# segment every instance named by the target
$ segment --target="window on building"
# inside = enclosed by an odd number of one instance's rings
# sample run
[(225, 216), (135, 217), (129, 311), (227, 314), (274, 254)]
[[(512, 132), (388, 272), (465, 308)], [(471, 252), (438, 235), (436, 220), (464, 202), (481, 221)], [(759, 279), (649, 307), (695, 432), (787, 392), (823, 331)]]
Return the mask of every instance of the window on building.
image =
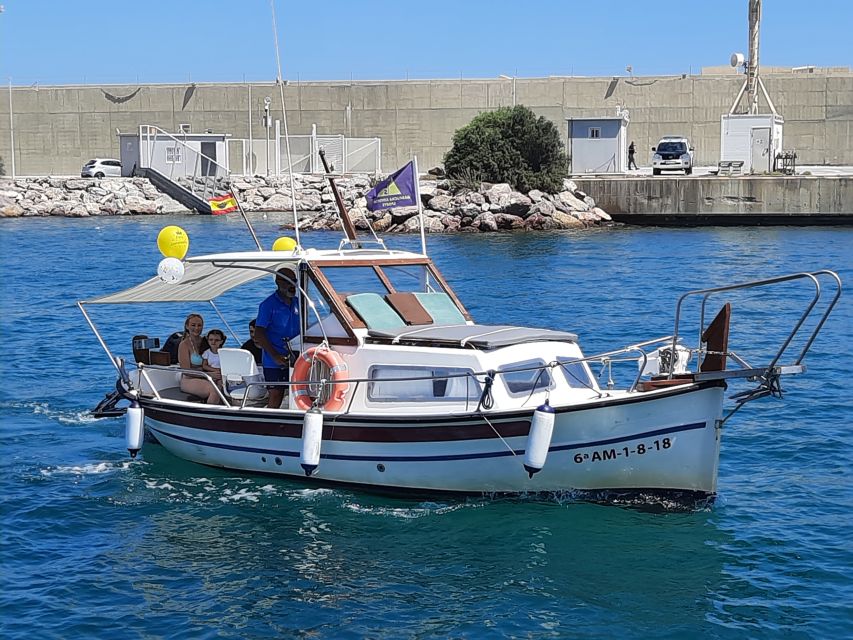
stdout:
[(182, 149), (178, 145), (173, 147), (166, 147), (166, 162), (173, 164), (178, 164), (183, 162), (182, 157)]
[(588, 137), (591, 139), (599, 139), (601, 136), (601, 131), (600, 127), (590, 127), (588, 130)]
[(179, 129), (181, 133), (185, 134), (189, 134), (191, 131), (191, 126), (189, 123), (179, 124)]

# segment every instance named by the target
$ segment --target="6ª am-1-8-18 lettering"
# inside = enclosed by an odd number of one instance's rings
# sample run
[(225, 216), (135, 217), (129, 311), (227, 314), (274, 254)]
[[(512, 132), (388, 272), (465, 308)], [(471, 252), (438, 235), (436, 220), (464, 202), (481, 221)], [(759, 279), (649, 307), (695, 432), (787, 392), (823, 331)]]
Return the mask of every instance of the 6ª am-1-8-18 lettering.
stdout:
[(627, 458), (633, 455), (645, 455), (649, 453), (671, 449), (673, 442), (671, 438), (657, 439), (650, 443), (639, 443), (632, 447), (613, 448), (594, 450), (590, 453), (578, 453), (574, 455), (573, 459), (575, 463), (594, 462), (613, 460), (622, 457)]

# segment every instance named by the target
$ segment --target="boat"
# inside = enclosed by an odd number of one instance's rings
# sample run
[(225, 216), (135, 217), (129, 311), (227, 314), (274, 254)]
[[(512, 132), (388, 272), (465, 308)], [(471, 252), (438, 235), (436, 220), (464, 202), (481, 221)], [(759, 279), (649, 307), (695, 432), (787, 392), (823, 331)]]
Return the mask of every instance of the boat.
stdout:
[[(260, 250), (193, 256), (180, 261), (179, 277), (155, 277), (124, 290), (77, 303), (117, 372), (116, 397), (126, 398), (127, 446), (133, 456), (144, 447), (157, 445), (190, 462), (245, 473), (287, 477), (311, 484), (339, 484), (383, 493), (462, 494), (674, 495), (713, 500), (716, 494), (722, 426), (747, 403), (768, 396), (782, 397), (782, 377), (805, 372), (804, 359), (841, 295), (841, 280), (834, 271), (824, 270), (686, 292), (676, 301), (673, 334), (587, 356), (573, 331), (477, 323), (423, 248), (421, 252), (389, 249), (379, 237), (369, 242), (359, 240), (345, 210), (340, 207), (345, 235), (337, 249), (305, 248), (291, 239), (284, 250)], [(212, 303), (224, 294), (262, 278), (274, 277), (284, 267), (296, 273), (301, 328), (291, 345), (299, 355), (292, 368), (285, 401), (279, 408), (267, 408), (264, 397), (267, 387), (247, 351), (223, 349), (223, 365), (219, 404), (209, 404), (180, 390), (181, 374), (204, 375), (152, 356), (154, 344), (138, 341), (132, 364), (109, 348), (89, 315), (92, 307), (108, 304)], [(727, 302), (709, 322), (711, 302), (734, 291), (763, 289), (798, 280), (815, 289), (801, 316), (766, 364), (753, 365), (727, 347), (732, 306)], [(636, 368), (629, 384), (600, 383), (593, 369), (608, 372), (619, 361)], [(696, 342), (689, 345), (680, 324), (690, 301), (699, 307)], [(727, 385), (741, 378), (748, 386), (726, 406)], [(242, 317), (249, 317), (259, 299), (252, 294)], [(818, 304), (828, 283), (835, 295)], [(121, 409), (108, 405), (102, 415), (115, 416)], [(790, 357), (796, 337), (805, 344)]]

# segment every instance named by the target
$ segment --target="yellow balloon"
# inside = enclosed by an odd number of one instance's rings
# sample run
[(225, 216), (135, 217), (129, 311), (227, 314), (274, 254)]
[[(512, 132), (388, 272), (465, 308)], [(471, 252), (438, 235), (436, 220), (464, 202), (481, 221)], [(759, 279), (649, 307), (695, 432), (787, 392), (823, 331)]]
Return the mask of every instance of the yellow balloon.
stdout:
[(273, 251), (293, 251), (297, 246), (296, 241), (292, 238), (284, 236), (279, 238), (275, 240), (272, 247)]
[(189, 240), (188, 236), (184, 230), (177, 226), (171, 225), (163, 228), (159, 233), (157, 239), (157, 245), (163, 256), (168, 257), (176, 258), (180, 260), (187, 254), (189, 246)]

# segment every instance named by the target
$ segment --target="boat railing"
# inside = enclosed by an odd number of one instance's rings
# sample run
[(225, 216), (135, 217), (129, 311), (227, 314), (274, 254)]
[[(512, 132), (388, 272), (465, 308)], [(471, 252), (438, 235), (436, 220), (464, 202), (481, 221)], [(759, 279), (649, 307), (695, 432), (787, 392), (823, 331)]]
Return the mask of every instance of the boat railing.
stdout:
[[(463, 378), (469, 381), (465, 389), (465, 410), (469, 411), (475, 399), (478, 409), (490, 409), (491, 384), (500, 376), (525, 372), (539, 372), (526, 402), (538, 391), (543, 390), (539, 386), (539, 378), (544, 372), (566, 367), (570, 364), (583, 363), (602, 365), (598, 378), (606, 370), (608, 374), (608, 390), (613, 388), (611, 368), (614, 363), (625, 362), (638, 364), (638, 357), (624, 358), (618, 357), (630, 353), (639, 354), (639, 370), (628, 391), (635, 391), (648, 358), (645, 347), (668, 342), (672, 336), (664, 336), (614, 350), (588, 356), (573, 358), (569, 361), (556, 360), (532, 366), (474, 372), (452, 373), (422, 376), (349, 378), (338, 381), (330, 380), (325, 378), (274, 382), (244, 380), (241, 385), (246, 391), (237, 405), (233, 405), (228, 396), (207, 372), (191, 369), (183, 369), (175, 366), (157, 365), (138, 363), (138, 369), (156, 399), (163, 400), (157, 385), (148, 372), (153, 370), (188, 375), (205, 379), (216, 387), (220, 399), (224, 405), (245, 408), (252, 397), (257, 397), (264, 394), (250, 394), (251, 389), (263, 390), (273, 387), (283, 387), (287, 389), (297, 385), (309, 386), (312, 395), (322, 404), (322, 400), (338, 385), (353, 385), (353, 393), (349, 394), (347, 406), (343, 413), (350, 413), (359, 387), (362, 383), (397, 383), (459, 379)], [(480, 395), (471, 396), (471, 383), (475, 384)], [(603, 392), (590, 385), (588, 389), (602, 396)]]
[[(689, 298), (695, 296), (702, 296), (699, 321), (699, 345), (704, 347), (702, 338), (705, 328), (704, 322), (707, 303), (710, 297), (715, 294), (775, 285), (796, 280), (808, 280), (814, 285), (814, 294), (790, 332), (768, 364), (759, 368), (765, 370), (769, 376), (775, 371), (780, 360), (812, 314), (822, 295), (821, 284), (818, 278), (822, 276), (830, 278), (835, 286), (835, 294), (826, 307), (793, 364), (782, 368), (789, 372), (796, 372), (797, 368), (802, 369), (802, 363), (807, 353), (839, 299), (842, 291), (841, 278), (834, 272), (827, 269), (813, 272), (803, 272), (772, 278), (719, 287), (701, 289), (687, 292), (680, 297), (676, 305), (675, 318), (675, 326), (672, 338), (672, 348), (674, 349), (679, 338), (680, 321), (683, 303)], [(742, 367), (751, 368), (746, 361), (729, 352)], [(668, 378), (674, 375), (670, 372)]]

